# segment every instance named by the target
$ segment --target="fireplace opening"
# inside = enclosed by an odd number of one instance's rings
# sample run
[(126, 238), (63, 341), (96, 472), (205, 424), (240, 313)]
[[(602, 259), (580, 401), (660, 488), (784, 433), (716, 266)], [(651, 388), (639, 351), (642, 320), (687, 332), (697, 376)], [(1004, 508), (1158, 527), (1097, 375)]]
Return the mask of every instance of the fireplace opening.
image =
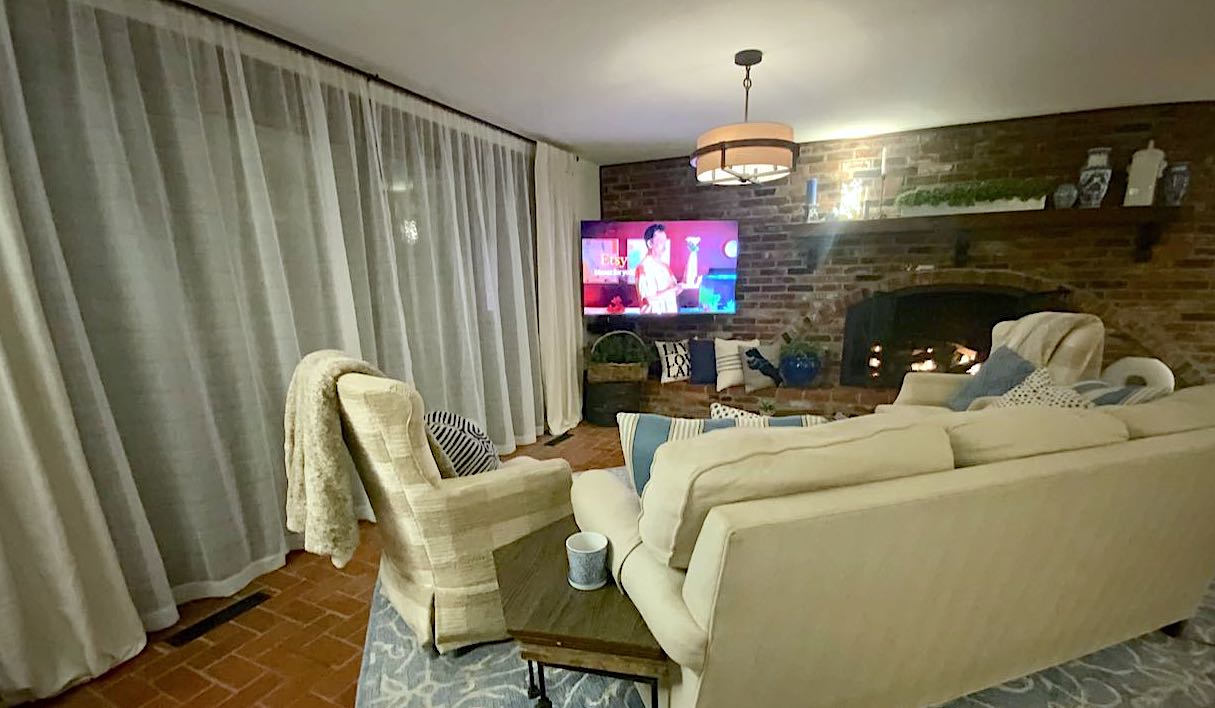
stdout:
[(913, 371), (952, 373), (976, 373), (991, 352), (991, 328), (999, 322), (1046, 310), (1070, 311), (1067, 301), (1068, 291), (1033, 292), (1009, 287), (961, 285), (941, 285), (916, 287), (876, 294), (850, 307), (846, 317), (841, 378), (842, 385), (890, 388), (899, 388), (906, 373)]

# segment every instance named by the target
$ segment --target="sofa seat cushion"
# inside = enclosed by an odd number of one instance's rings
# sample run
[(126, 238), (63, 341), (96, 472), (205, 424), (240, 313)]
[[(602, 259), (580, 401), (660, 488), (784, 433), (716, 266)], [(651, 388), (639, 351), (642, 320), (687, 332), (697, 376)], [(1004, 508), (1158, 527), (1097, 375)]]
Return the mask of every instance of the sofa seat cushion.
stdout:
[(1127, 427), (1132, 439), (1179, 433), (1205, 428), (1215, 428), (1215, 384), (1182, 389), (1170, 395), (1148, 403), (1130, 406), (1113, 406), (1103, 409), (1106, 413), (1122, 421)]
[(1121, 443), (1130, 438), (1127, 427), (1119, 420), (1100, 410), (1028, 406), (1020, 406), (953, 413), (926, 419), (925, 425), (939, 425), (948, 433), (956, 466), (960, 468), (1022, 458)]
[(638, 523), (641, 540), (657, 557), (672, 568), (686, 568), (705, 516), (716, 505), (772, 497), (953, 469), (953, 457), (948, 436), (939, 425), (923, 425), (896, 415), (859, 417), (807, 428), (739, 428), (719, 431), (698, 438), (668, 442), (657, 449), (651, 478), (642, 495), (642, 512)]

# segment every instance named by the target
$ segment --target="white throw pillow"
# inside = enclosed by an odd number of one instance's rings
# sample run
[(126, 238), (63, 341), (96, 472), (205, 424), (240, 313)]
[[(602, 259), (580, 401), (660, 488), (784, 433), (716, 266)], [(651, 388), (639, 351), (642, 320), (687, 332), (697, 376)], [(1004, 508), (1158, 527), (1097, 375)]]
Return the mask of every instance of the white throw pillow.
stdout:
[(1000, 397), (988, 407), (993, 408), (1002, 408), (1024, 406), (1041, 406), (1057, 408), (1092, 408), (1094, 404), (1071, 388), (1055, 384), (1048, 369), (1042, 368), (1036, 370), (1016, 386)]
[(810, 414), (782, 416), (767, 416), (716, 402), (712, 402), (710, 406), (710, 418), (715, 420), (726, 419), (736, 419), (738, 427), (808, 427), (825, 423), (830, 421), (826, 417)]
[(661, 383), (667, 383), (690, 379), (691, 367), (688, 340), (680, 341), (656, 341), (655, 343), (662, 368)]
[(731, 340), (715, 339), (714, 343), (717, 372), (717, 381), (716, 390), (720, 392), (734, 386), (740, 386), (744, 384), (743, 362), (740, 352), (740, 347), (755, 347), (760, 346), (758, 340)]

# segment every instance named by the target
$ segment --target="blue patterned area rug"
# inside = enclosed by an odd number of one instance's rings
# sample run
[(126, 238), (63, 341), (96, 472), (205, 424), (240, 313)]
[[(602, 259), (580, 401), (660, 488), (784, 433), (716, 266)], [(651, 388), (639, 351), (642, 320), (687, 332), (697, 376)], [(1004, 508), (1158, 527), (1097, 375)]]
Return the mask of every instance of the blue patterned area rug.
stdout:
[[(412, 631), (381, 592), (377, 581), (368, 625), (356, 702), (357, 708), (533, 708), (536, 700), (527, 698), (527, 671), (514, 642), (501, 642), (441, 655), (431, 649), (420, 647)], [(645, 708), (640, 696), (631, 682), (557, 669), (545, 669), (547, 692), (555, 708)]]
[[(1215, 704), (1215, 585), (1183, 639), (1174, 639), (1156, 632), (1037, 673), (944, 704), (943, 708), (1209, 708)], [(442, 656), (429, 649), (420, 648), (412, 632), (380, 592), (377, 584), (371, 611), (356, 702), (357, 708), (531, 708), (535, 702), (526, 697), (526, 669), (513, 642), (502, 642)], [(556, 708), (644, 708), (644, 703), (632, 682), (552, 669), (545, 671), (551, 700)]]

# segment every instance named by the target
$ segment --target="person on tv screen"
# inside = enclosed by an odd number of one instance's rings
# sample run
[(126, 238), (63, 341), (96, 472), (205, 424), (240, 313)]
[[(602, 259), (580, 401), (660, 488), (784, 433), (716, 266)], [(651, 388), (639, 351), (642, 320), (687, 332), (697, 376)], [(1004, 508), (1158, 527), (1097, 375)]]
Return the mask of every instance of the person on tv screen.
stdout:
[(635, 270), (636, 284), (641, 301), (640, 313), (645, 314), (674, 314), (678, 313), (677, 296), (685, 288), (678, 281), (663, 258), (669, 250), (669, 240), (662, 224), (651, 224), (644, 232), (647, 253)]

